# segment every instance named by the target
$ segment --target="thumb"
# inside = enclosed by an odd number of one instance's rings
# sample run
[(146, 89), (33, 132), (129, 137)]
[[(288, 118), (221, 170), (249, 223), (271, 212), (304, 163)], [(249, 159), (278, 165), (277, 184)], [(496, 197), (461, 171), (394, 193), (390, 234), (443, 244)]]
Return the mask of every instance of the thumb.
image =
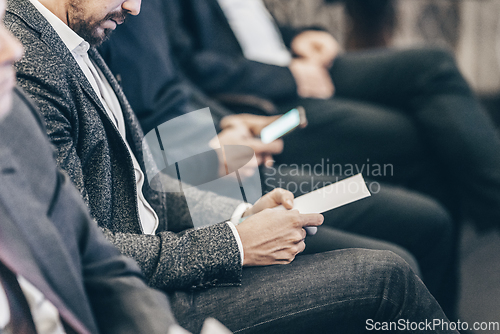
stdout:
[(318, 226), (322, 225), (324, 220), (324, 216), (322, 214), (318, 214), (312, 213), (314, 214), (301, 214), (302, 220), (302, 227), (313, 226)]
[(272, 154), (270, 155), (282, 153), (284, 145), (282, 140), (278, 139), (270, 143), (266, 144), (265, 144), (259, 139), (255, 138), (251, 138), (246, 142), (247, 146), (251, 147), (255, 152), (257, 154)]
[(290, 191), (280, 188), (277, 188), (268, 194), (277, 205), (282, 205), (287, 209), (289, 210), (293, 208), (293, 204), (294, 196)]

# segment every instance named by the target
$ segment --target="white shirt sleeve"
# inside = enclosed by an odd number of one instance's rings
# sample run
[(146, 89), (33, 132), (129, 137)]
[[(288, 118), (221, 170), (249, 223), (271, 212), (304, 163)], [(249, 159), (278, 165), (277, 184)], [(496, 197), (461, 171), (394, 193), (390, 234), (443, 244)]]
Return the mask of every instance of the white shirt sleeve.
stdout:
[(177, 325), (172, 325), (174, 326), (169, 327), (168, 332), (167, 334), (192, 334), (189, 332), (183, 328)]
[(231, 221), (227, 221), (228, 226), (230, 227), (234, 235), (237, 242), (241, 257), (241, 262), (243, 265), (244, 257), (244, 252), (242, 243), (238, 232), (235, 226), (237, 225), (241, 222), (241, 218), (245, 211), (250, 208), (252, 207), (252, 205), (248, 203), (242, 203), (236, 207), (230, 220)]
[(10, 310), (7, 297), (4, 290), (1, 281), (0, 283), (0, 332), (9, 323), (10, 319)]

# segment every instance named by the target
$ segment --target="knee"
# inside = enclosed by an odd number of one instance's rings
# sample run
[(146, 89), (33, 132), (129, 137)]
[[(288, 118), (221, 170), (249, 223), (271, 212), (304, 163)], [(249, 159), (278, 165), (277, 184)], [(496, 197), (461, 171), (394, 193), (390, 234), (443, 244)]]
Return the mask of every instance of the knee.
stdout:
[(423, 283), (417, 276), (406, 261), (399, 256), (389, 251), (382, 251), (375, 255), (377, 258), (374, 263), (374, 275), (379, 278), (379, 285), (382, 295), (377, 306), (376, 315), (385, 317), (395, 318), (406, 305), (415, 294)]
[(451, 66), (455, 66), (455, 59), (452, 53), (446, 49), (437, 47), (430, 47), (426, 48), (422, 48), (416, 52), (417, 59), (427, 67)]
[(420, 50), (416, 50), (413, 55), (413, 64), (418, 69), (420, 86), (421, 85), (432, 91), (447, 93), (453, 93), (470, 94), (471, 91), (466, 81), (458, 68), (454, 55), (446, 49), (434, 47), (436, 48), (424, 48)]
[(444, 241), (450, 238), (454, 230), (453, 220), (447, 209), (441, 203), (430, 197), (418, 194), (410, 193), (403, 193), (407, 197), (402, 197), (399, 203), (405, 214), (401, 217), (400, 221), (405, 222), (403, 228), (412, 233), (412, 239), (416, 242), (423, 245), (429, 245)]
[[(379, 277), (384, 278), (388, 278), (394, 276), (394, 275), (404, 277), (413, 275), (413, 271), (407, 261), (397, 254), (392, 251), (388, 250), (382, 250), (380, 251), (376, 251), (373, 255), (374, 270), (380, 273)], [(399, 278), (398, 281), (402, 281)]]
[(399, 257), (400, 258), (405, 261), (417, 276), (422, 277), (419, 265), (415, 257), (409, 252), (407, 250), (396, 245), (389, 245), (392, 247), (388, 247), (387, 250), (395, 254), (392, 255), (396, 255), (396, 259), (399, 260)]
[(447, 210), (440, 204), (432, 199), (428, 205), (428, 210), (426, 214), (426, 217), (422, 218), (421, 224), (424, 226), (425, 234), (423, 237), (427, 240), (422, 240), (423, 242), (430, 243), (446, 243), (452, 239), (454, 228), (453, 220), (451, 216)]
[(399, 255), (390, 250), (358, 250), (364, 255), (362, 261), (366, 265), (367, 271), (367, 277), (374, 285), (382, 288), (384, 296), (389, 294), (392, 289), (404, 291), (404, 287), (407, 281), (412, 281), (417, 278), (417, 277), (410, 265)]

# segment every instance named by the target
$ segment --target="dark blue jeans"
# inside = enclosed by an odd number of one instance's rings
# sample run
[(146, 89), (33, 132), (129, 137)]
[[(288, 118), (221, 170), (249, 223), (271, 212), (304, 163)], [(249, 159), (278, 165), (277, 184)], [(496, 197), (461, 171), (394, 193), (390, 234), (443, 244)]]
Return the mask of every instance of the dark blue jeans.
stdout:
[[(306, 254), (316, 253), (345, 248), (362, 248), (390, 250), (401, 256), (415, 268), (415, 259), (421, 270), (421, 277), (429, 290), (438, 300), (448, 316), (454, 317), (456, 298), (456, 292), (451, 283), (454, 278), (450, 278), (449, 270), (453, 259), (453, 224), (450, 216), (440, 203), (428, 196), (384, 183), (369, 183), (369, 188), (372, 188), (372, 197), (324, 213), (325, 222), (318, 230), (318, 234), (306, 238)], [(275, 175), (266, 178), (265, 183), (279, 185), (293, 191), (298, 183), (305, 192), (311, 190), (310, 183), (336, 182), (334, 177), (312, 175), (295, 176), (281, 175), (277, 170)], [(295, 191), (296, 196), (302, 195), (302, 191)], [(262, 173), (266, 177), (266, 170)]]
[[(235, 333), (301, 333), (364, 333), (373, 323), (400, 322), (406, 324), (431, 322), (435, 320), (448, 320), (436, 301), (419, 278), (415, 275), (406, 262), (392, 252), (355, 249), (349, 249), (297, 257), (290, 265), (244, 268), (241, 286), (211, 288), (203, 290), (171, 293), (170, 298), (175, 316), (182, 326), (194, 332), (198, 332), (205, 317), (215, 317)], [(431, 333), (457, 333), (437, 327)], [(420, 333), (425, 331), (409, 331), (403, 333)]]

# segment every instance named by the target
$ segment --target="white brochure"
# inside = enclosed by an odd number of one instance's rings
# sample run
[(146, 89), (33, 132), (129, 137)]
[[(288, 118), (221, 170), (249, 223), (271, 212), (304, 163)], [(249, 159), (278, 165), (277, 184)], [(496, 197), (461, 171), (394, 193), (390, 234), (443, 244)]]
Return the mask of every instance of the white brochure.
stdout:
[[(364, 179), (361, 173), (306, 194), (294, 199), (294, 208), (303, 214), (314, 213), (322, 213), (359, 200), (371, 196)], [(315, 228), (306, 228), (309, 234), (315, 234)], [(284, 206), (279, 206), (274, 209), (278, 209), (284, 210)]]

